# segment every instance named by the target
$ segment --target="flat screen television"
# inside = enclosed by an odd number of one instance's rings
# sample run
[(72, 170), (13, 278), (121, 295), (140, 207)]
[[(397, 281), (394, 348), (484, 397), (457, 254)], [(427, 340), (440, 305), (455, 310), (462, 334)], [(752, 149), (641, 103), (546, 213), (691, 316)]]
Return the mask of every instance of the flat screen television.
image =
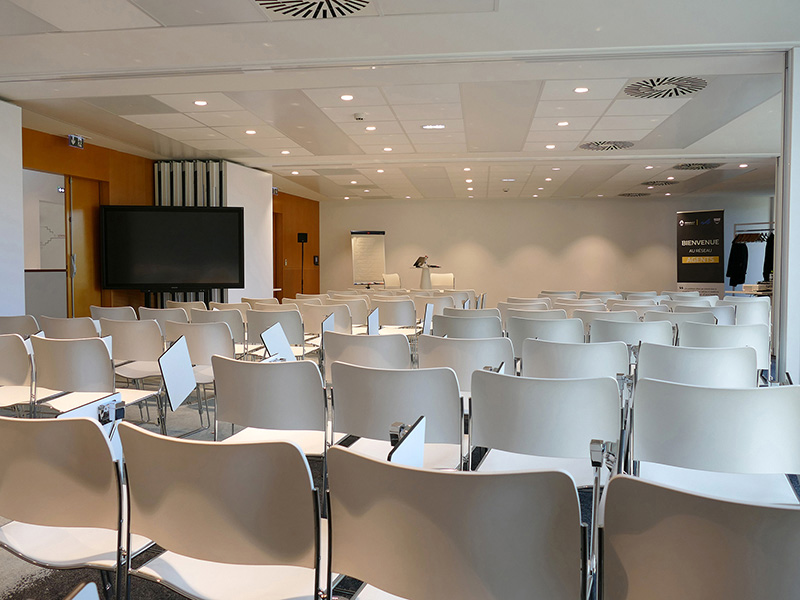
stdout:
[(244, 228), (243, 207), (166, 207), (144, 206), (101, 206), (101, 284), (104, 289), (136, 289), (146, 291), (187, 291), (217, 288), (244, 288)]

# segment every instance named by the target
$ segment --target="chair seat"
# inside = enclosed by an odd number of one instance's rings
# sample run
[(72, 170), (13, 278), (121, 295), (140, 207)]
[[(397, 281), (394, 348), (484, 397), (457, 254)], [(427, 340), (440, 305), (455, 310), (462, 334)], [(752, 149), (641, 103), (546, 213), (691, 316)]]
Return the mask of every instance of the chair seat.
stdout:
[(641, 479), (696, 493), (740, 502), (760, 504), (783, 504), (798, 505), (800, 502), (786, 476), (782, 474), (746, 474), (713, 472), (682, 468), (642, 461), (639, 466), (639, 475)]
[(213, 369), (211, 365), (197, 365), (193, 367), (193, 369), (195, 375), (195, 379), (198, 385), (201, 385), (213, 383), (214, 380)]
[[(55, 568), (70, 568), (87, 567), (114, 570), (116, 559), (117, 531), (97, 528), (53, 527), (28, 524), (12, 521), (0, 528), (0, 545), (13, 553), (39, 565)], [(152, 544), (150, 540), (138, 535), (131, 535), (131, 555), (135, 556)]]
[[(559, 470), (564, 471), (572, 477), (578, 487), (592, 486), (594, 482), (594, 472), (587, 454), (587, 458), (568, 458), (546, 457), (523, 454), (495, 449), (490, 449), (480, 465), (477, 472), (497, 472), (543, 470)], [(608, 469), (602, 469), (601, 474), (603, 484), (608, 480)]]
[(115, 373), (119, 376), (129, 379), (141, 379), (149, 377), (161, 377), (159, 366), (157, 361), (131, 361), (115, 368)]
[[(247, 427), (222, 441), (222, 443), (232, 442), (234, 443), (259, 441), (289, 441), (299, 446), (302, 452), (307, 455), (318, 456), (322, 455), (324, 450), (324, 435), (322, 431), (306, 430), (277, 430), (252, 427)], [(333, 437), (334, 443), (344, 438), (346, 434), (334, 433)]]
[(31, 387), (28, 385), (8, 385), (0, 387), (0, 407), (10, 407), (19, 404), (26, 404), (30, 403), (31, 391)]
[[(427, 469), (446, 470), (453, 470), (458, 469), (461, 459), (461, 449), (458, 444), (436, 443), (425, 443), (423, 467)], [(380, 460), (386, 460), (392, 447), (389, 441), (361, 438), (348, 448), (359, 454)]]
[(316, 600), (313, 569), (291, 566), (260, 566), (223, 564), (200, 560), (169, 552), (165, 552), (137, 570), (131, 572), (132, 574), (156, 581), (179, 592), (187, 597), (197, 600), (285, 600)]

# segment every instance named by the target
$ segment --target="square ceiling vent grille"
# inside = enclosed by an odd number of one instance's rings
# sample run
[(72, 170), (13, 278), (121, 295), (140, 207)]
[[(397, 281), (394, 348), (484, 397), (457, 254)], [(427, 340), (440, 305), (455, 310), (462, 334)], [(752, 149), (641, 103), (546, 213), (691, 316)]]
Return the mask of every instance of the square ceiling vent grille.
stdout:
[(263, 8), (272, 18), (323, 19), (353, 16), (359, 13), (370, 4), (370, 0), (256, 0), (256, 4)]

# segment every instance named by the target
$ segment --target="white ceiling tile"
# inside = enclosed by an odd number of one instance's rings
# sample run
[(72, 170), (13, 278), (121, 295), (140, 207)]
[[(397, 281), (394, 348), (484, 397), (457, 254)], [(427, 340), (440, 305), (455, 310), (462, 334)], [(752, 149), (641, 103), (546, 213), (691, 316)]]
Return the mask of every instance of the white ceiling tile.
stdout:
[(290, 155), (282, 155), (282, 148), (265, 148), (259, 149), (259, 152), (265, 156), (270, 157), (277, 157), (284, 158), (291, 161), (293, 157), (297, 157), (312, 156), (313, 154), (309, 151), (300, 147), (292, 147), (287, 149), (290, 151)]
[(226, 111), (224, 112), (195, 112), (187, 113), (188, 116), (206, 125), (214, 127), (236, 126), (255, 127), (263, 123), (263, 121), (248, 111)]
[(460, 119), (462, 116), (461, 104), (457, 103), (447, 103), (443, 104), (397, 105), (393, 107), (395, 113), (400, 121), (418, 120), (428, 120), (429, 123), (439, 123), (443, 119)]
[(588, 132), (588, 130), (562, 130), (557, 131), (533, 131), (528, 135), (527, 140), (529, 142), (536, 142), (553, 143), (575, 141), (580, 141), (584, 139)]
[(228, 150), (245, 149), (245, 147), (234, 140), (223, 139), (221, 140), (190, 140), (183, 142), (187, 145), (202, 150)]
[(76, 10), (76, 2), (52, 2), (37, 0), (14, 0), (15, 4), (53, 25), (63, 31), (83, 31), (116, 30), (139, 28), (160, 27), (160, 23), (126, 0), (80, 0), (80, 10)]
[[(436, 123), (431, 123), (430, 119), (424, 120), (405, 120), (401, 121), (401, 125), (408, 134), (432, 131), (433, 132), (439, 131), (452, 132), (463, 132), (465, 129), (464, 121), (461, 119), (441, 119), (436, 121)], [(445, 130), (425, 130), (421, 127), (428, 124), (438, 124), (445, 125)]]
[(609, 108), (606, 114), (608, 116), (662, 115), (670, 115), (692, 100), (691, 98), (657, 98), (653, 99), (619, 99), (614, 101)]
[(266, 15), (250, 0), (229, 0), (223, 3), (216, 0), (170, 0), (166, 2), (162, 0), (129, 0), (134, 4), (140, 7), (152, 17), (167, 26), (181, 26), (257, 22), (266, 21)]
[(2, 0), (0, 3), (0, 35), (26, 35), (31, 34), (57, 32), (58, 28), (42, 19), (12, 3), (11, 0)]
[[(629, 79), (585, 79), (583, 80), (554, 80), (546, 81), (543, 87), (541, 97), (541, 101), (558, 100), (599, 100), (615, 98), (627, 83)], [(588, 92), (578, 94), (574, 90), (579, 87), (589, 88)]]
[(392, 148), (392, 151), (388, 152), (384, 151), (385, 146), (381, 145), (370, 145), (361, 146), (363, 151), (368, 154), (378, 154), (386, 156), (390, 156), (400, 154), (414, 153), (415, 151), (413, 146), (409, 144), (403, 144), (399, 145), (387, 146)]
[(594, 128), (595, 130), (606, 129), (612, 129), (616, 130), (623, 129), (654, 129), (668, 117), (663, 116), (630, 116), (626, 117), (620, 116), (606, 116), (599, 119)]
[(126, 115), (121, 117), (144, 127), (152, 129), (183, 128), (199, 127), (200, 123), (186, 115), (175, 113), (170, 113), (166, 114), (136, 115)]
[[(216, 127), (214, 129), (220, 133), (232, 139), (246, 139), (281, 138), (286, 139), (283, 133), (266, 124), (261, 123), (251, 128), (244, 126)], [(247, 134), (246, 131), (255, 131), (255, 134)]]
[(408, 145), (410, 143), (407, 135), (400, 133), (402, 134), (355, 135), (351, 136), (352, 141), (353, 141), (361, 146), (380, 145), (388, 146), (402, 144)]
[(383, 89), (384, 94), (390, 103), (394, 105), (456, 103), (460, 102), (460, 90), (458, 84), (415, 84), (411, 85), (384, 86)]
[[(362, 186), (367, 185), (374, 186), (375, 184), (370, 178), (361, 173), (357, 175), (331, 175), (326, 178), (341, 186), (360, 185)], [(352, 181), (356, 181), (357, 183), (353, 185)]]
[[(399, 121), (391, 120), (393, 121), (380, 121), (342, 122), (336, 124), (346, 133), (352, 136), (356, 135), (391, 134), (405, 133)], [(367, 131), (366, 126), (372, 126), (376, 127), (375, 131)]]
[(543, 101), (539, 102), (535, 113), (535, 117), (568, 117), (582, 117), (599, 116), (603, 114), (612, 101), (610, 100), (575, 100), (573, 101)]
[(615, 130), (600, 130), (596, 129), (585, 136), (588, 141), (618, 140), (627, 141), (637, 141), (642, 139), (652, 132), (652, 129), (640, 130), (635, 129)]
[[(152, 97), (161, 102), (183, 113), (206, 112), (235, 111), (241, 111), (243, 108), (223, 93), (217, 92), (206, 93), (198, 92), (199, 93), (179, 94), (167, 94), (153, 95)], [(197, 106), (194, 101), (207, 101), (207, 106)]]
[(466, 136), (464, 132), (446, 132), (446, 130), (438, 131), (422, 132), (409, 134), (408, 137), (415, 145), (419, 143), (424, 144), (432, 144), (455, 143), (466, 144)]
[(578, 146), (578, 142), (558, 142), (555, 149), (549, 149), (545, 148), (545, 144), (540, 142), (526, 142), (526, 143), (522, 151), (527, 152), (558, 153), (566, 152), (574, 150)]
[[(597, 121), (597, 117), (591, 116), (589, 117), (576, 117), (568, 119), (560, 119), (552, 117), (537, 117), (532, 120), (531, 131), (556, 131), (560, 132), (574, 130), (588, 130), (592, 128)], [(568, 126), (559, 126), (558, 122), (567, 122)]]
[(191, 128), (159, 129), (155, 132), (179, 141), (195, 140), (223, 139), (227, 137), (213, 129), (205, 127), (195, 127)]
[(448, 153), (462, 153), (467, 151), (465, 143), (454, 143), (432, 144), (415, 143), (414, 146), (417, 152), (423, 154)]
[[(389, 106), (381, 106), (373, 105), (356, 107), (351, 106), (337, 107), (325, 107), (321, 109), (331, 120), (337, 123), (345, 123), (349, 122), (364, 123), (365, 126), (374, 121), (389, 121), (396, 120), (395, 114)], [(357, 121), (354, 116), (357, 112), (364, 115), (364, 121)]]
[(248, 136), (245, 138), (238, 138), (238, 141), (248, 147), (255, 149), (273, 149), (284, 150), (282, 149), (292, 150), (300, 147), (299, 145), (285, 137), (281, 138), (259, 138), (255, 136)]
[[(303, 89), (302, 91), (310, 98), (313, 103), (322, 108), (339, 108), (364, 107), (382, 105), (386, 104), (386, 100), (378, 87), (343, 87), (341, 88), (333, 88)], [(341, 99), (341, 95), (352, 95), (353, 99), (349, 101), (345, 101)]]
[(429, 0), (377, 0), (376, 3), (380, 5), (382, 14), (391, 15), (431, 14), (435, 13), (444, 14), (451, 14), (477, 12), (490, 12), (496, 10), (495, 0), (437, 0), (433, 3)]

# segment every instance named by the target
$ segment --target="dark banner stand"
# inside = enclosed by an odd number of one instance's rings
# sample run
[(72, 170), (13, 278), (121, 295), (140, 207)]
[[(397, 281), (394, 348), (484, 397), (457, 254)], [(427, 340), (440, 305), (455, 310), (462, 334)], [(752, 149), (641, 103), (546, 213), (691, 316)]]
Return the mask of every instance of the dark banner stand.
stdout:
[(705, 211), (686, 211), (677, 213), (677, 291), (699, 291), (701, 295), (724, 295), (724, 210), (707, 210)]

